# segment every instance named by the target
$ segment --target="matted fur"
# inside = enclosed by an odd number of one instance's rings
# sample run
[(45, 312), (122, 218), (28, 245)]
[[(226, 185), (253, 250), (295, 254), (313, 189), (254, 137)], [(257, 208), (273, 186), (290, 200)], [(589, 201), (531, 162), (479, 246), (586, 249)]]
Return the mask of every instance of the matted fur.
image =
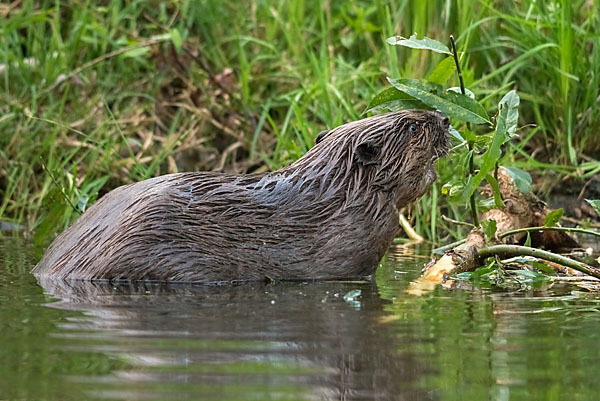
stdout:
[(272, 173), (257, 175), (234, 175), (210, 172), (198, 172), (171, 174), (120, 187), (105, 195), (54, 241), (33, 271), (36, 275), (67, 279), (155, 280), (197, 282), (274, 279), (337, 279), (361, 277), (373, 273), (398, 230), (398, 209), (422, 195), (436, 178), (432, 161), (448, 152), (448, 120), (441, 113), (418, 110), (411, 110), (375, 116), (340, 126), (321, 136), (317, 144), (294, 164)]

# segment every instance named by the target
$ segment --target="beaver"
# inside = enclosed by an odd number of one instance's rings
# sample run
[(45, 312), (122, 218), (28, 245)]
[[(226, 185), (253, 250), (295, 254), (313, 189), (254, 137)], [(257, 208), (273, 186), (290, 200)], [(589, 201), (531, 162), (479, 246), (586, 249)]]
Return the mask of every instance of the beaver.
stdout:
[(420, 197), (437, 177), (433, 164), (436, 159), (446, 154), (449, 148), (449, 119), (437, 111), (405, 110), (375, 116), (349, 123), (319, 134), (315, 145), (302, 157), (290, 165), (272, 173), (241, 175), (212, 172), (187, 172), (166, 175), (119, 187), (105, 195), (76, 220), (74, 224), (55, 239), (33, 271), (35, 275), (62, 279), (151, 280), (207, 283), (272, 279), (281, 280), (347, 279), (369, 276), (374, 272), (399, 228), (399, 209)]

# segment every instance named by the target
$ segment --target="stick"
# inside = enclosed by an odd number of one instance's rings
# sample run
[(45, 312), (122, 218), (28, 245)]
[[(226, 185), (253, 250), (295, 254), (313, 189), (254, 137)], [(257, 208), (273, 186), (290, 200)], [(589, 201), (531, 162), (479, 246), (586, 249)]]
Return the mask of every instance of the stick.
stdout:
[(523, 232), (540, 231), (548, 230), (553, 231), (577, 232), (591, 235), (600, 236), (600, 232), (597, 232), (580, 228), (558, 227), (528, 227), (512, 230), (506, 231), (500, 234), (499, 238), (503, 238), (510, 235)]
[(479, 257), (484, 258), (496, 255), (503, 257), (526, 256), (532, 256), (572, 268), (586, 274), (600, 279), (600, 270), (584, 263), (550, 252), (538, 249), (523, 246), (511, 245), (494, 245), (479, 249), (478, 253)]

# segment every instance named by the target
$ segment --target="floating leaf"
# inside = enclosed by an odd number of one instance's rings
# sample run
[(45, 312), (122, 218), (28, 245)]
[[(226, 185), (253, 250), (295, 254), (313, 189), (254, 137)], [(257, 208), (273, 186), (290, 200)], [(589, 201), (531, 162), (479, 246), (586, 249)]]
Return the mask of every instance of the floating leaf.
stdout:
[(449, 56), (440, 62), (436, 67), (432, 73), (428, 76), (427, 80), (434, 83), (440, 84), (444, 85), (456, 70), (456, 65), (453, 57)]
[(420, 49), (431, 50), (435, 52), (440, 53), (452, 55), (448, 47), (442, 43), (436, 40), (425, 37), (422, 39), (417, 39), (417, 34), (415, 33), (407, 39), (401, 36), (397, 36), (391, 37), (387, 39), (387, 43), (393, 45), (398, 45), (416, 49)]
[(585, 199), (588, 204), (590, 204), (597, 214), (600, 216), (600, 200), (591, 200)]
[[(546, 274), (546, 275), (557, 276), (557, 275), (556, 271), (552, 269), (552, 268), (545, 264), (534, 260), (528, 260), (526, 263), (540, 270)], [(529, 245), (524, 245), (527, 246)]]
[(553, 227), (559, 222), (562, 217), (564, 213), (564, 211), (561, 207), (548, 213), (545, 218), (544, 227)]
[(447, 116), (458, 119), (465, 122), (469, 122), (477, 124), (490, 124), (489, 118), (483, 106), (476, 101), (464, 95), (458, 93), (445, 91), (442, 86), (434, 83), (423, 80), (409, 79), (394, 79), (388, 78), (388, 81), (397, 89), (413, 97), (434, 108), (439, 110)]
[(527, 172), (516, 167), (501, 167), (513, 180), (518, 189), (523, 193), (527, 193), (531, 191), (531, 185), (532, 181), (531, 176)]
[(382, 91), (372, 99), (365, 112), (381, 110), (382, 109), (386, 109), (390, 111), (396, 111), (406, 109), (429, 109), (431, 108), (419, 100), (393, 87), (390, 87)]
[(544, 274), (538, 272), (527, 270), (514, 270), (510, 273), (518, 277), (518, 280), (522, 283), (540, 284), (545, 282), (550, 278)]

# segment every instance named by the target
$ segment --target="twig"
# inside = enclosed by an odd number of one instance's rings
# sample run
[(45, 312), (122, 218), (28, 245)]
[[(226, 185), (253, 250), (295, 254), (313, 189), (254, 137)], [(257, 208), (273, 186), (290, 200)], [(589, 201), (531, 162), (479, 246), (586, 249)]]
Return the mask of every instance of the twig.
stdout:
[(590, 223), (585, 223), (581, 220), (576, 219), (571, 217), (566, 216), (562, 216), (561, 219), (562, 220), (572, 223), (582, 226), (587, 224), (592, 228), (599, 228), (600, 230), (600, 224), (594, 223), (588, 222)]
[(439, 247), (432, 250), (433, 255), (434, 254), (442, 255), (447, 251), (453, 249), (458, 246), (461, 245), (466, 242), (466, 238), (465, 238), (458, 241)]
[(473, 224), (466, 222), (455, 220), (448, 217), (444, 215), (441, 216), (444, 221), (458, 225), (462, 225), (471, 227), (471, 228), (475, 227)]
[(513, 245), (494, 245), (479, 249), (478, 252), (479, 257), (485, 258), (497, 255), (501, 257), (527, 256), (531, 256), (572, 268), (586, 274), (600, 279), (600, 270), (584, 263), (547, 251), (529, 247)]
[(558, 227), (528, 227), (512, 230), (506, 231), (499, 235), (499, 238), (503, 238), (510, 235), (523, 232), (541, 231), (548, 230), (556, 231), (575, 232), (598, 236), (600, 237), (600, 232), (592, 231), (580, 228)]
[(82, 71), (108, 59), (135, 49), (151, 46), (163, 42), (172, 40), (170, 38), (154, 38), (121, 48), (110, 52), (96, 58), (84, 64), (67, 74), (60, 80), (58, 80), (53, 84), (42, 91), (44, 93), (51, 91), (57, 87), (62, 83), (81, 73)]
[(399, 218), (400, 224), (403, 229), (409, 238), (415, 241), (419, 242), (423, 242), (425, 239), (421, 235), (417, 233), (406, 218), (402, 212), (399, 216)]
[(58, 182), (54, 176), (47, 167), (42, 158), (40, 156), (40, 160), (43, 168), (48, 174), (53, 182), (53, 183), (61, 193), (67, 202), (72, 208), (77, 213), (81, 214), (81, 210), (80, 210), (73, 204), (71, 200), (67, 195), (63, 188)]

